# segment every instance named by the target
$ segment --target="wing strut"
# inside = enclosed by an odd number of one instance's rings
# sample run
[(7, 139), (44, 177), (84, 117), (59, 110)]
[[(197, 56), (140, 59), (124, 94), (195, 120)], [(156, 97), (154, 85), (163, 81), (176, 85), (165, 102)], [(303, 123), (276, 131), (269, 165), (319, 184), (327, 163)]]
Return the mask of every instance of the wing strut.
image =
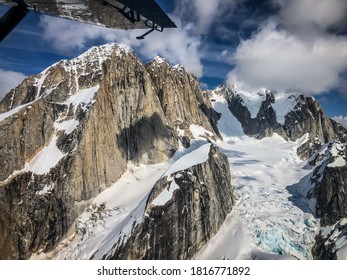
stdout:
[(142, 35), (137, 37), (136, 38), (136, 39), (141, 40), (145, 39), (145, 35), (146, 36), (152, 32), (156, 30), (155, 29), (154, 27)]
[(25, 1), (17, 1), (18, 5), (16, 6), (11, 7), (0, 19), (0, 42), (2, 42), (11, 31), (25, 18), (29, 11), (27, 8), (27, 5), (23, 2)]

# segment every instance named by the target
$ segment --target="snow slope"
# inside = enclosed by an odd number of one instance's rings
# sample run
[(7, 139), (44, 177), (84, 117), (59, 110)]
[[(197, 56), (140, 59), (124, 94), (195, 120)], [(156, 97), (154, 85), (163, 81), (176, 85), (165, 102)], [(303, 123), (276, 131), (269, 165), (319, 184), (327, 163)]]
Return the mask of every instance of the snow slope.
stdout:
[(275, 101), (276, 102), (271, 105), (274, 110), (276, 114), (276, 118), (277, 122), (283, 125), (284, 125), (285, 121), (285, 116), (294, 109), (295, 105), (298, 103), (296, 98), (298, 94), (277, 93), (275, 95)]
[(305, 211), (298, 207), (302, 202), (300, 196), (295, 198), (288, 187), (293, 186), (299, 188), (301, 183), (305, 187), (304, 178), (312, 171), (305, 169), (306, 162), (302, 162), (296, 155), (296, 150), (302, 141), (292, 142), (287, 142), (277, 135), (259, 140), (240, 135), (240, 131), (234, 129), (236, 120), (229, 121), (229, 117), (224, 113), (229, 109), (221, 96), (213, 95), (213, 99), (216, 100), (213, 104), (215, 110), (222, 113), (222, 118), (218, 123), (218, 127), (223, 137), (234, 140), (232, 141), (217, 143), (223, 152), (228, 156), (233, 176), (233, 184), (236, 189), (237, 201), (236, 205), (220, 231), (204, 247), (195, 257), (199, 259), (219, 259), (223, 258), (236, 259), (272, 259), (281, 257), (286, 258), (310, 259), (312, 257), (310, 252), (317, 228), (316, 221), (310, 211)]

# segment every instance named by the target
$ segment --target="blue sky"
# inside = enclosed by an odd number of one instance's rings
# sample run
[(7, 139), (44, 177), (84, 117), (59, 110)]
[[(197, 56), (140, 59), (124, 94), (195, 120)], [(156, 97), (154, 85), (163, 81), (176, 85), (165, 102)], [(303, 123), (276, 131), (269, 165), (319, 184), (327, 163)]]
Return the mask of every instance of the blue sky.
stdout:
[[(162, 33), (152, 33), (144, 41), (139, 41), (134, 38), (144, 32), (140, 30), (113, 30), (38, 14), (33, 12), (19, 25), (13, 33), (0, 44), (0, 99), (6, 89), (13, 86), (26, 76), (37, 73), (61, 59), (74, 57), (93, 46), (110, 42), (129, 44), (136, 52), (142, 61), (146, 62), (158, 55), (165, 57), (172, 64), (180, 63), (199, 78), (203, 87), (212, 89), (221, 83), (228, 82), (240, 89), (252, 91), (264, 87), (276, 91), (298, 91), (315, 97), (323, 106), (329, 116), (347, 116), (347, 1), (343, 0), (214, 0), (157, 0), (159, 4), (180, 27), (174, 30), (166, 30)], [(8, 7), (0, 6), (0, 15), (6, 11)]]

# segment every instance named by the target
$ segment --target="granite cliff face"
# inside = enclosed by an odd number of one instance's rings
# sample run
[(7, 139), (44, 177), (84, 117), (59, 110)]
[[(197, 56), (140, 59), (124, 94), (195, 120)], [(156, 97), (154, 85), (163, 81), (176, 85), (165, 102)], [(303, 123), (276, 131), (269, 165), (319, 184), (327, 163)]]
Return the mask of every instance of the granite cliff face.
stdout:
[(320, 224), (321, 228), (316, 237), (316, 243), (312, 250), (316, 259), (337, 259), (339, 254), (344, 254), (346, 248), (344, 241), (347, 237), (347, 174), (347, 146), (337, 141), (333, 141), (327, 145), (316, 154), (311, 163), (315, 163), (316, 165), (311, 181), (314, 186), (310, 194), (316, 201), (315, 215), (320, 219)]
[[(154, 79), (152, 68), (159, 68), (162, 63), (155, 60), (145, 67), (131, 50), (124, 46), (111, 44), (93, 48), (81, 56), (71, 60), (60, 61), (40, 74), (28, 78), (21, 84), (10, 92), (0, 103), (0, 183), (0, 234), (0, 259), (19, 259), (28, 258), (34, 252), (51, 250), (73, 225), (76, 218), (86, 206), (89, 200), (117, 181), (127, 168), (127, 162), (131, 161), (136, 164), (152, 164), (168, 160), (183, 142), (188, 144), (192, 136), (187, 129), (192, 125), (201, 125), (203, 135), (215, 138), (212, 119), (204, 113), (204, 108), (210, 109), (210, 103), (204, 96), (195, 78), (180, 69), (166, 65), (167, 72), (157, 71), (158, 79)], [(170, 87), (178, 89), (181, 94), (174, 97), (175, 111), (171, 111), (165, 104), (170, 102), (170, 89), (162, 87), (161, 81), (165, 79), (175, 84)], [(180, 132), (179, 127), (188, 133)]]
[[(182, 65), (171, 66), (166, 61), (158, 57), (151, 62), (146, 64), (146, 68), (151, 78), (154, 82), (155, 88), (162, 107), (169, 122), (176, 125), (178, 130), (184, 133), (186, 137), (191, 138), (193, 136), (189, 128), (190, 124), (195, 124), (205, 128), (206, 130), (216, 132), (218, 135), (218, 129), (216, 124), (219, 118), (218, 114), (211, 108), (211, 104), (207, 92), (202, 91), (198, 80), (192, 75), (187, 73)], [(182, 143), (187, 143), (186, 139), (181, 137)], [(189, 147), (189, 142), (185, 145)]]
[(190, 259), (206, 244), (209, 239), (215, 235), (234, 205), (234, 196), (229, 165), (227, 157), (211, 144), (207, 160), (202, 163), (161, 178), (154, 186), (146, 202), (145, 212), (143, 221), (132, 229), (131, 236), (126, 241), (122, 235), (113, 248), (104, 258), (111, 259)]

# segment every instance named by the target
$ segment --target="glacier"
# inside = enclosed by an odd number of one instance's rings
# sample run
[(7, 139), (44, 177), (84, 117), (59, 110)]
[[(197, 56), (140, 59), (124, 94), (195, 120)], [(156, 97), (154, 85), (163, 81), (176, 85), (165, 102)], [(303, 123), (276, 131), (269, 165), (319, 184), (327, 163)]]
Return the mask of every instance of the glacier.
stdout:
[[(317, 222), (313, 215), (300, 209), (287, 187), (298, 183), (312, 171), (306, 168), (307, 162), (300, 160), (297, 155), (296, 151), (299, 146), (305, 143), (306, 135), (294, 142), (287, 142), (281, 137), (275, 134), (271, 137), (258, 140), (248, 137), (242, 133), (239, 122), (234, 118), (230, 118), (227, 103), (221, 95), (213, 94), (213, 108), (222, 115), (218, 123), (218, 127), (225, 141), (217, 143), (223, 152), (228, 156), (234, 178), (234, 185), (236, 190), (237, 202), (231, 214), (232, 225), (220, 230), (215, 237), (211, 239), (197, 255), (198, 259), (219, 259), (223, 258), (234, 259), (289, 259), (293, 258), (300, 259), (312, 259), (311, 250), (317, 230)], [(217, 248), (213, 245), (216, 241), (221, 243)], [(238, 229), (239, 233), (235, 235), (235, 229)], [(244, 244), (239, 246), (234, 244)]]

